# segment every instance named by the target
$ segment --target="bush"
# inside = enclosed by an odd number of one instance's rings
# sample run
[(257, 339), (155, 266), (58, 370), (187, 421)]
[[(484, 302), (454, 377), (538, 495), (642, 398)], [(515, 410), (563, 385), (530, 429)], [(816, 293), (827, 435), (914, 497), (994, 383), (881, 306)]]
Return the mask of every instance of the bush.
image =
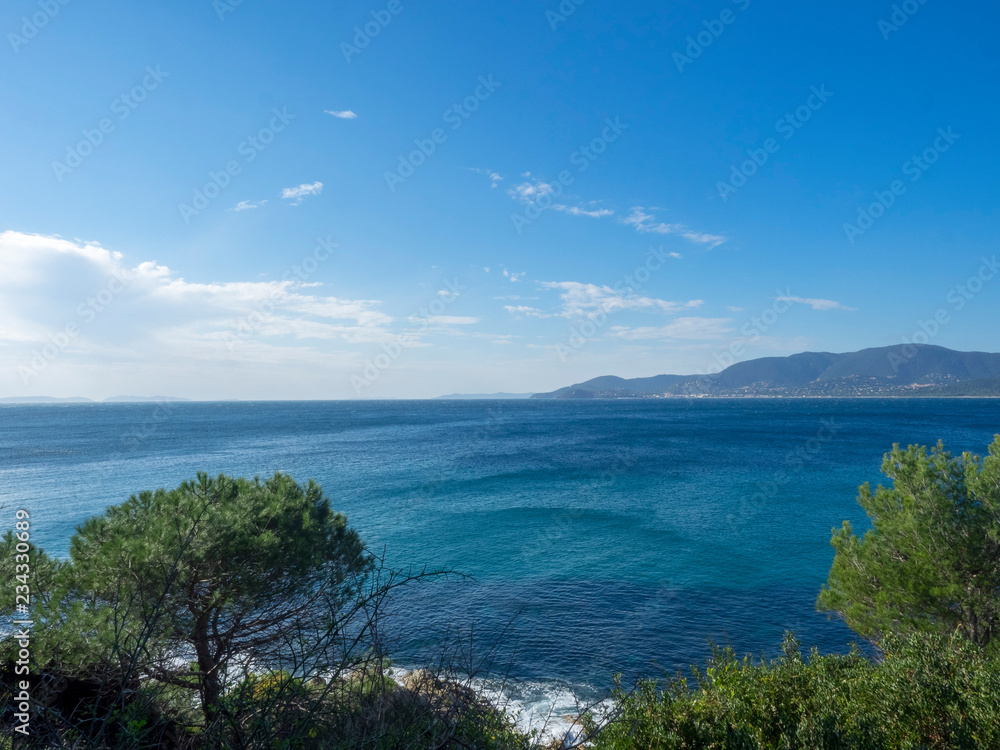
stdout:
[(596, 735), (595, 750), (649, 749), (788, 750), (839, 750), (846, 748), (889, 750), (1000, 748), (1000, 672), (979, 647), (959, 635), (891, 636), (884, 642), (884, 658), (876, 664), (854, 650), (847, 655), (820, 655), (815, 650), (804, 660), (793, 636), (787, 635), (782, 658), (769, 662), (754, 663), (748, 656), (739, 660), (731, 649), (716, 649), (705, 670), (695, 671), (692, 682), (679, 676), (665, 682), (642, 681), (631, 694), (616, 689), (617, 720)]

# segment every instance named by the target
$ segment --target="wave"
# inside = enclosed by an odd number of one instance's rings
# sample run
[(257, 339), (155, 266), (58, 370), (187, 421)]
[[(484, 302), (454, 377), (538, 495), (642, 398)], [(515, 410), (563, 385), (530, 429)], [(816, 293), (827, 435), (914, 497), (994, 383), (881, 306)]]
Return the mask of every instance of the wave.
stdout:
[[(539, 744), (547, 744), (554, 740), (561, 741), (567, 746), (577, 743), (582, 736), (581, 715), (591, 710), (598, 719), (609, 715), (613, 705), (610, 698), (600, 698), (597, 690), (591, 685), (573, 685), (557, 680), (521, 680), (490, 678), (472, 678), (464, 681), (474, 692), (511, 717), (519, 730), (527, 734), (534, 734)], [(389, 668), (389, 675), (399, 683), (414, 670), (394, 666)]]

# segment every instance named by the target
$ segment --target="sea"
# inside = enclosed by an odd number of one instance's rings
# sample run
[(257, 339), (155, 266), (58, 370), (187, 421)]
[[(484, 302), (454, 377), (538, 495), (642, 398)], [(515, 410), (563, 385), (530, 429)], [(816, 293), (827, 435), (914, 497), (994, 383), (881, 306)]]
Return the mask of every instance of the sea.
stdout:
[(571, 714), (575, 703), (601, 699), (619, 674), (623, 685), (704, 664), (714, 643), (760, 659), (777, 656), (785, 631), (824, 653), (846, 652), (857, 639), (845, 625), (814, 608), (832, 560), (831, 531), (848, 519), (860, 533), (870, 524), (856, 500), (858, 485), (879, 482), (882, 457), (895, 443), (932, 445), (942, 439), (949, 450), (984, 453), (1000, 427), (1000, 399), (641, 399), (597, 400), (95, 403), (0, 406), (0, 529), (12, 526), (17, 508), (31, 512), (32, 541), (56, 556), (65, 556), (76, 525), (143, 489), (171, 488), (199, 473), (265, 477), (279, 471), (319, 483), (335, 506), (390, 569), (456, 572), (402, 588), (388, 607), (392, 660), (397, 670), (434, 663), (443, 657), (507, 680), (507, 695), (524, 717)]

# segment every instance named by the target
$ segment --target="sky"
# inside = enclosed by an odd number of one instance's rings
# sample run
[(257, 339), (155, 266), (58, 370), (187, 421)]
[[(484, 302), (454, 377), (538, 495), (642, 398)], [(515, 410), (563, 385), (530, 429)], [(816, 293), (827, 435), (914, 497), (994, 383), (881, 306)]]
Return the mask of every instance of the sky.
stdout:
[(847, 351), (914, 341), (964, 350), (999, 351), (997, 121), (1000, 9), (995, 3), (930, 1), (809, 3), (753, 0), (609, 3), (592, 0), (438, 3), (392, 0), (280, 3), (269, 0), (152, 0), (128, 4), (86, 0), (8, 0), (0, 15), (0, 396), (166, 396), (200, 399), (426, 398), (449, 393), (540, 392), (610, 373), (625, 377), (714, 372), (734, 361), (808, 351)]

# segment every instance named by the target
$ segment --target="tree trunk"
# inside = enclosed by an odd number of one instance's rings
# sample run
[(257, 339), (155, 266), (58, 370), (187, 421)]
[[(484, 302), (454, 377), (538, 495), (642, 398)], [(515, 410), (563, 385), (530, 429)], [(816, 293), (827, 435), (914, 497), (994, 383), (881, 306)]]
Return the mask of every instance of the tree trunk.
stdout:
[(206, 726), (212, 723), (217, 715), (222, 690), (221, 679), (218, 668), (218, 663), (212, 656), (209, 637), (208, 620), (207, 616), (202, 616), (196, 621), (194, 633), (194, 643), (201, 680), (201, 697), (203, 713), (205, 718)]

